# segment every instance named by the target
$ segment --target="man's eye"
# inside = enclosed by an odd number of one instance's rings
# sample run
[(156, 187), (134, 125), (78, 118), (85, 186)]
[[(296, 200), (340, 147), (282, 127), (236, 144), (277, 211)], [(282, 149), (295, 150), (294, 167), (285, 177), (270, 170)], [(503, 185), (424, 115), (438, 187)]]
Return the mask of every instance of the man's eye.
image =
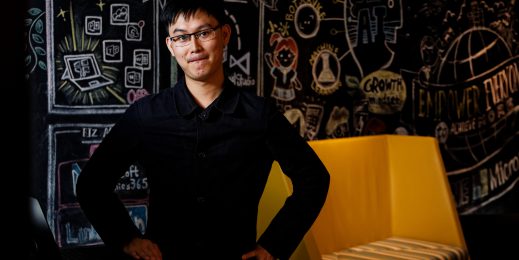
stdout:
[(183, 42), (188, 41), (190, 37), (189, 35), (181, 35), (174, 37), (174, 41), (178, 41)]
[(205, 38), (209, 36), (209, 31), (202, 31), (198, 33), (198, 37), (201, 38)]

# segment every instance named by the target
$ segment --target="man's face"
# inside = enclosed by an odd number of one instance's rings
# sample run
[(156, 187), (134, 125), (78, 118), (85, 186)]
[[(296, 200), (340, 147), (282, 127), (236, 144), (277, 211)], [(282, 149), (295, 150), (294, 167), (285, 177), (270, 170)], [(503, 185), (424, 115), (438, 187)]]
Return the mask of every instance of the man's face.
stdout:
[(198, 11), (191, 17), (187, 17), (180, 15), (176, 21), (169, 26), (169, 36), (176, 36), (195, 33), (209, 29), (216, 28), (214, 32), (215, 36), (209, 40), (196, 39), (194, 36), (189, 36), (189, 43), (184, 46), (180, 46), (170, 39), (166, 39), (166, 44), (172, 55), (176, 58), (177, 62), (183, 70), (187, 80), (204, 81), (209, 81), (216, 76), (223, 75), (223, 55), (224, 49), (230, 38), (230, 27), (227, 25), (222, 25), (213, 17), (202, 11)]

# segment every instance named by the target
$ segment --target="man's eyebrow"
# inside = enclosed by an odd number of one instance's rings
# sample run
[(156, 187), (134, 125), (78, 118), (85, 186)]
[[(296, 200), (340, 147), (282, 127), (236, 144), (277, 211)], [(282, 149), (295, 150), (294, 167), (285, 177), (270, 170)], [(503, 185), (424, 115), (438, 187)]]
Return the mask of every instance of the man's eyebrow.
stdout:
[[(198, 31), (207, 29), (212, 28), (210, 24), (204, 24), (196, 28), (195, 32), (199, 32)], [(187, 33), (187, 30), (183, 29), (176, 28), (173, 32), (173, 34), (181, 32), (179, 33)]]
[(188, 32), (186, 30), (182, 29), (176, 29), (172, 32), (174, 33), (181, 32), (183, 33)]

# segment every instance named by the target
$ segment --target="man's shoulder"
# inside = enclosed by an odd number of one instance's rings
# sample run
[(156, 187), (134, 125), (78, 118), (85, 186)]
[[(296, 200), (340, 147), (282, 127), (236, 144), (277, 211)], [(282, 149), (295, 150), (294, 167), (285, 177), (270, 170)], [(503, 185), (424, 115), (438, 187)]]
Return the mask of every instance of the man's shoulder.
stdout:
[(235, 87), (240, 94), (241, 95), (247, 98), (252, 99), (258, 101), (263, 101), (265, 98), (261, 96), (259, 96), (256, 89), (251, 88)]
[(257, 90), (256, 88), (250, 87), (238, 87), (232, 84), (226, 85), (227, 89), (228, 88), (233, 95), (238, 95), (242, 101), (246, 101), (263, 103), (265, 101), (265, 97), (258, 95)]
[(269, 106), (270, 102), (270, 99), (259, 95), (255, 89), (238, 88), (239, 96), (240, 103), (249, 105), (256, 109), (263, 109)]
[(168, 89), (163, 89), (158, 92), (154, 93), (148, 95), (143, 97), (136, 102), (141, 103), (141, 105), (148, 104), (146, 105), (151, 105), (159, 103), (167, 102), (171, 102), (171, 96), (172, 98), (174, 88), (166, 88)]
[(170, 111), (169, 107), (174, 106), (174, 99), (172, 98), (172, 94), (173, 88), (168, 88), (155, 93), (150, 94), (140, 98), (131, 105), (135, 110), (139, 111), (138, 113), (142, 116), (146, 117), (156, 113), (157, 114), (166, 113), (166, 111)]

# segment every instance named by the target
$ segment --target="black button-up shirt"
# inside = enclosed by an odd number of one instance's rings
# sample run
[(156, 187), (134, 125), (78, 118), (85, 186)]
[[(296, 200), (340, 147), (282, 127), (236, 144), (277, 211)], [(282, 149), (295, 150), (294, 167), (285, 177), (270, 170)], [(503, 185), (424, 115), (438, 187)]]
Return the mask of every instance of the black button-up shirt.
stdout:
[[(196, 105), (184, 82), (180, 81), (175, 87), (141, 99), (128, 108), (120, 120), (116, 123), (92, 156), (80, 175), (77, 185), (77, 196), (83, 210), (106, 244), (120, 247), (140, 234), (129, 217), (127, 211), (114, 192), (114, 187), (131, 164), (137, 163), (145, 169), (150, 187), (147, 230), (145, 236), (158, 244), (166, 259), (204, 259), (209, 256), (218, 259), (238, 259), (258, 243), (275, 256), (284, 259), (293, 252), (317, 216), (326, 198), (329, 181), (328, 172), (312, 149), (298, 134), (295, 129), (271, 103), (249, 91), (237, 88), (227, 81), (221, 94), (209, 107), (203, 109)], [(274, 159), (278, 161), (284, 173), (292, 180), (293, 192), (261, 237), (256, 242), (256, 226), (258, 206)]]

